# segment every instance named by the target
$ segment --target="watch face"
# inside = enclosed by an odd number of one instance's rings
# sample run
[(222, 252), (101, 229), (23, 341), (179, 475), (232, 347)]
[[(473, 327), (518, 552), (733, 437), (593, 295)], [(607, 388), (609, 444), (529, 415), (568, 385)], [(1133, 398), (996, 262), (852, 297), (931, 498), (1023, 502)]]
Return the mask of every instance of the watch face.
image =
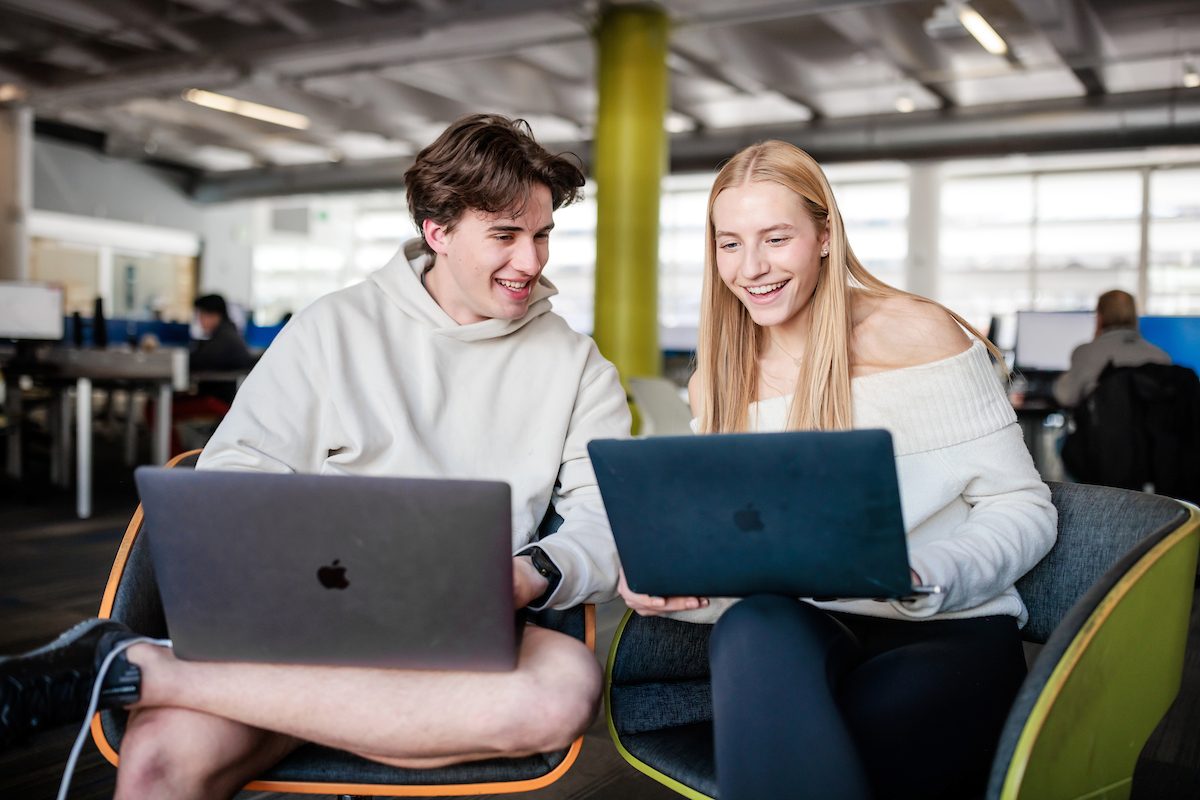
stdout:
[(529, 551), (532, 563), (537, 571), (552, 582), (561, 579), (561, 573), (553, 562), (545, 553), (541, 548), (534, 548)]

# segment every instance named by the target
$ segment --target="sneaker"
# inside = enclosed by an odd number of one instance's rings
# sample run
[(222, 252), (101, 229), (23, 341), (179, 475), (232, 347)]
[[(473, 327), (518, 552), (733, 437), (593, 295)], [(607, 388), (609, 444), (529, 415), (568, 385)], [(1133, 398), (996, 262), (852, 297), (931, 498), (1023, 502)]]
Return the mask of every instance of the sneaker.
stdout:
[[(121, 642), (139, 636), (124, 625), (110, 619), (90, 619), (78, 624), (44, 647), (16, 656), (0, 658), (0, 748), (29, 739), (35, 732), (74, 722), (82, 722), (88, 708), (97, 672), (105, 657)], [(100, 697), (99, 708), (117, 708), (136, 702), (140, 694), (140, 670), (121, 653), (114, 658), (105, 677)]]

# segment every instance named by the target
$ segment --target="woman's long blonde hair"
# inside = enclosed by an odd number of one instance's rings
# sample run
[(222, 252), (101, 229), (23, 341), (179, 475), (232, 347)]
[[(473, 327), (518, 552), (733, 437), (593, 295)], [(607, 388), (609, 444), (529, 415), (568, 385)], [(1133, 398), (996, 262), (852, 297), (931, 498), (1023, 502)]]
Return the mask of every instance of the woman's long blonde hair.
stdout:
[[(851, 287), (871, 297), (907, 297), (938, 305), (931, 300), (891, 287), (868, 272), (850, 249), (834, 195), (821, 168), (807, 153), (786, 142), (772, 140), (749, 146), (735, 155), (717, 174), (709, 197), (707, 211), (705, 267), (698, 341), (697, 367), (700, 397), (699, 430), (703, 433), (741, 432), (748, 428), (748, 406), (757, 399), (759, 360), (766, 334), (751, 318), (743, 303), (729, 290), (717, 272), (713, 204), (721, 190), (751, 182), (772, 181), (798, 194), (819, 232), (829, 227), (829, 254), (823, 258), (811, 303), (811, 328), (806, 341), (788, 421), (787, 429), (848, 429), (853, 426), (849, 355)], [(999, 350), (957, 313), (945, 309), (962, 327), (981, 340), (1003, 364)]]

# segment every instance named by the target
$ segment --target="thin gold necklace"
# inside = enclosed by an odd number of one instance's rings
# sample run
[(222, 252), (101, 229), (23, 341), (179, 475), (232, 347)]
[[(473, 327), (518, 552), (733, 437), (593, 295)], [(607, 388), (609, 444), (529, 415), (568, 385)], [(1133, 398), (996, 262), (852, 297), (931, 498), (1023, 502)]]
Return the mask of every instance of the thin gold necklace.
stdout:
[(759, 377), (763, 384), (765, 385), (779, 396), (785, 396), (789, 393), (783, 390), (783, 389), (767, 378), (765, 371), (760, 369)]
[(798, 357), (792, 354), (788, 351), (772, 336), (770, 338), (772, 343), (780, 349), (786, 356), (792, 360), (794, 366), (799, 367), (803, 360), (802, 356)]

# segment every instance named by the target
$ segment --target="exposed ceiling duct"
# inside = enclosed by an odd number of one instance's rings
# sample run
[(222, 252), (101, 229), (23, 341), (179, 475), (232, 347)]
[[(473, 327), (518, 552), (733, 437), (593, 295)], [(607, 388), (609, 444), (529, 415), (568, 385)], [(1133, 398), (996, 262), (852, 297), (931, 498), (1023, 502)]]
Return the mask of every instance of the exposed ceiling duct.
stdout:
[[(270, 193), (396, 186), (408, 158), (457, 116), (481, 109), (526, 117), (541, 140), (587, 158), (596, 112), (595, 68), (591, 32), (600, 3), (593, 0), (165, 0), (150, 6), (138, 0), (0, 0), (0, 102), (32, 104), (42, 128), (71, 126), (96, 133), (109, 155), (175, 163), (193, 171), (198, 198), (213, 199)], [(1196, 107), (1200, 97), (1200, 4), (1190, 0), (881, 0), (660, 0), (673, 19), (669, 116), (672, 169), (709, 169), (743, 144), (770, 136), (794, 141), (825, 160), (935, 157), (1200, 143)], [(290, 128), (235, 113), (265, 107), (304, 116), (307, 127)], [(967, 30), (975, 13), (1005, 45), (990, 52)], [(182, 98), (197, 89), (229, 98), (203, 108)]]

